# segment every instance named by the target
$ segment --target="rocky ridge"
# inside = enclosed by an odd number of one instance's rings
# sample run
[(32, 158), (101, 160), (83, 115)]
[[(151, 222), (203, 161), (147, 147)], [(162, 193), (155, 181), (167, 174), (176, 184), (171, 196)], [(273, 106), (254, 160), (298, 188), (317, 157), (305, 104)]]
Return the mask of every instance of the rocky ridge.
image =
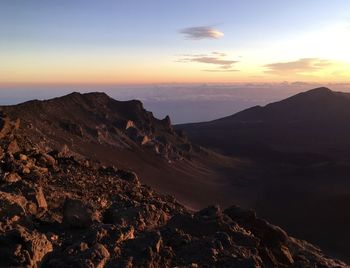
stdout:
[(67, 148), (59, 151), (43, 146), (24, 134), (19, 120), (14, 120), (2, 113), (0, 123), (0, 244), (0, 266), (5, 267), (173, 267), (348, 267), (345, 263), (326, 257), (320, 249), (306, 242), (290, 237), (281, 229), (257, 217), (255, 213), (233, 206), (223, 211), (217, 205), (198, 211), (191, 211), (180, 204), (172, 197), (156, 193), (150, 187), (143, 185), (135, 173), (112, 166), (106, 166), (77, 156)]
[[(151, 112), (145, 110), (142, 103), (138, 100), (124, 101), (118, 101), (111, 98), (104, 93), (97, 92), (82, 94), (75, 92), (68, 95), (58, 98), (42, 101), (35, 100), (12, 106), (1, 106), (0, 110), (6, 113), (14, 119), (20, 118), (26, 133), (35, 138), (36, 143), (44, 143), (54, 148), (65, 144), (71, 147), (75, 147), (75, 151), (84, 155), (84, 151), (79, 149), (81, 143), (89, 143), (107, 145), (124, 149), (140, 149), (152, 152), (170, 161), (183, 159), (185, 157), (189, 158), (192, 147), (187, 138), (174, 130), (171, 124), (169, 116), (167, 116), (162, 120), (155, 118)], [(52, 137), (59, 137), (59, 143), (57, 139), (53, 141)]]

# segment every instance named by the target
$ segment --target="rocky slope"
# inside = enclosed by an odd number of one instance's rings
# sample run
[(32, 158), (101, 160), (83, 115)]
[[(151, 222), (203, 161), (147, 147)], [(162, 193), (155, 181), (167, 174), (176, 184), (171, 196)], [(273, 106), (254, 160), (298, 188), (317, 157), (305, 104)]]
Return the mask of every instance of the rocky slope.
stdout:
[(36, 145), (46, 150), (64, 150), (72, 152), (77, 156), (135, 171), (142, 177), (144, 182), (150, 185), (159, 191), (174, 195), (189, 206), (197, 208), (207, 205), (209, 201), (227, 205), (231, 203), (231, 194), (216, 195), (217, 192), (222, 192), (233, 187), (227, 171), (224, 175), (222, 170), (235, 170), (241, 163), (230, 158), (218, 155), (191, 144), (183, 134), (174, 130), (168, 117), (161, 120), (154, 118), (151, 112), (145, 110), (140, 101), (116, 101), (105, 94), (96, 92), (84, 94), (74, 93), (58, 98), (42, 101), (37, 100), (11, 106), (0, 106), (0, 110), (7, 114), (14, 121), (20, 118), (22, 134), (31, 138)]
[(209, 207), (199, 211), (190, 211), (176, 201), (173, 197), (159, 194), (142, 184), (135, 173), (111, 166), (106, 166), (73, 153), (65, 148), (61, 150), (53, 150), (27, 135), (29, 133), (21, 127), (22, 122), (14, 119), (15, 115), (2, 114), (0, 122), (0, 173), (0, 267), (177, 267), (348, 267), (344, 263), (327, 257), (316, 247), (306, 242), (290, 237), (281, 229), (259, 218), (251, 211), (247, 211), (235, 206), (229, 207), (223, 211), (217, 206)]
[(31, 101), (15, 106), (4, 106), (0, 109), (14, 118), (20, 118), (23, 126), (27, 129), (27, 133), (36, 138), (37, 142), (44, 142), (52, 147), (64, 144), (75, 147), (74, 151), (84, 154), (84, 151), (79, 146), (79, 141), (108, 145), (124, 149), (130, 149), (141, 146), (145, 149), (152, 151), (156, 154), (160, 155), (170, 161), (184, 157), (193, 149), (184, 136), (177, 135), (173, 129), (170, 120), (168, 116), (161, 120), (154, 118), (152, 113), (145, 110), (141, 102), (136, 100), (128, 101), (118, 101), (111, 98), (105, 94), (96, 92), (84, 94), (76, 93), (72, 93), (66, 96), (45, 101)]

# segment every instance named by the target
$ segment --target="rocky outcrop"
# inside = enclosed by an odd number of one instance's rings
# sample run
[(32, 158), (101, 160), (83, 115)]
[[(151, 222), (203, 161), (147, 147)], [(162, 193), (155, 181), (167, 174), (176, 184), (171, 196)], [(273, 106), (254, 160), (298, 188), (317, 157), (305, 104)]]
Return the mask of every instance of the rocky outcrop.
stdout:
[(69, 227), (78, 228), (87, 228), (91, 226), (92, 222), (92, 218), (86, 207), (84, 205), (80, 200), (66, 199), (63, 206), (63, 223), (65, 224)]
[(0, 233), (0, 265), (3, 267), (39, 267), (39, 265), (47, 254), (53, 250), (51, 242), (47, 239), (45, 235), (36, 231), (30, 231), (20, 226), (13, 229)]
[(103, 268), (106, 264), (110, 257), (109, 251), (103, 245), (98, 243), (91, 246), (83, 242), (79, 243), (79, 242), (69, 247), (60, 254), (53, 255), (44, 263), (43, 267), (90, 267)]
[[(8, 106), (0, 107), (3, 111), (2, 122), (0, 125), (0, 137), (6, 135), (20, 125), (19, 121), (11, 120), (3, 114), (6, 112), (14, 118), (21, 118), (21, 124), (26, 131), (34, 138), (36, 138), (36, 143), (43, 143), (47, 140), (50, 141), (53, 136), (59, 137), (59, 144), (49, 144), (57, 149), (64, 144), (70, 145), (81, 143), (107, 145), (127, 149), (148, 150), (153, 153), (168, 160), (179, 160), (189, 155), (188, 152), (182, 150), (181, 145), (186, 142), (186, 138), (178, 135), (173, 129), (168, 115), (162, 120), (155, 118), (152, 113), (146, 110), (141, 102), (136, 100), (126, 101), (118, 101), (111, 98), (103, 93), (93, 93), (85, 94), (73, 93), (66, 96), (46, 101), (32, 101), (16, 106)], [(7, 150), (14, 154), (19, 150), (16, 139), (11, 139), (7, 145)], [(82, 154), (83, 148), (76, 148), (76, 153)], [(162, 137), (165, 141), (160, 142), (158, 137)], [(159, 147), (161, 147), (161, 153), (157, 153)]]
[(0, 191), (0, 230), (2, 231), (6, 230), (10, 226), (15, 226), (20, 223), (22, 226), (26, 226), (31, 225), (32, 221), (28, 216), (27, 209), (29, 210), (29, 206), (28, 202), (25, 197), (15, 194)]

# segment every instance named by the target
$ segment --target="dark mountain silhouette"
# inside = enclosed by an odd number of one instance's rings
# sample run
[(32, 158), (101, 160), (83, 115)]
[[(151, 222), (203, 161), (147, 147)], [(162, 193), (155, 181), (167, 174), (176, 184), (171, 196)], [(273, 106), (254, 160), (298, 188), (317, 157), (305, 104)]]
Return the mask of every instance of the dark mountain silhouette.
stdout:
[[(327, 88), (318, 88), (296, 95), (281, 101), (269, 104), (263, 107), (257, 106), (224, 118), (208, 122), (180, 125), (175, 128), (184, 131), (191, 141), (227, 155), (245, 157), (253, 163), (250, 168), (261, 170), (258, 180), (254, 181), (253, 185), (260, 185), (260, 191), (255, 197), (255, 208), (259, 214), (281, 225), (294, 235), (305, 238), (318, 244), (332, 253), (349, 260), (350, 248), (348, 242), (350, 238), (349, 226), (350, 220), (346, 212), (350, 209), (350, 183), (348, 174), (350, 174), (350, 97), (349, 93), (334, 92)], [(329, 230), (333, 230), (330, 235)]]
[(350, 157), (350, 141), (348, 137), (350, 133), (350, 97), (349, 93), (334, 92), (327, 88), (317, 88), (312, 90), (298, 94), (287, 99), (264, 106), (256, 106), (230, 116), (209, 122), (180, 125), (176, 127), (185, 131), (192, 141), (227, 154), (236, 154), (253, 155), (262, 154), (265, 158), (267, 153), (276, 152), (321, 154), (329, 157), (345, 159)]
[[(97, 161), (104, 154), (113, 157), (108, 148), (117, 155), (122, 154), (114, 159), (125, 159), (130, 162), (143, 159), (132, 156), (143, 152), (149, 158), (158, 159), (153, 162), (159, 170), (167, 164), (180, 162), (184, 165), (193, 165), (192, 171), (198, 170), (198, 161), (204, 158), (225, 158), (193, 146), (182, 136), (174, 132), (168, 118), (158, 121), (136, 101), (118, 102), (103, 94), (90, 94), (82, 95), (75, 93), (64, 97), (47, 101), (34, 101), (11, 107), (2, 107), (0, 121), (0, 266), (5, 267), (224, 267), (348, 267), (345, 263), (328, 257), (318, 248), (304, 241), (289, 236), (280, 228), (256, 216), (254, 212), (231, 206), (224, 210), (217, 206), (211, 206), (195, 212), (183, 206), (171, 196), (158, 193), (148, 186), (141, 184), (142, 180), (133, 172), (125, 168), (105, 165), (103, 160)], [(175, 172), (179, 165), (169, 169)], [(193, 181), (200, 190), (199, 181)], [(135, 164), (146, 166), (150, 165), (139, 162)], [(202, 170), (204, 178), (207, 171)]]
[[(257, 106), (238, 113), (234, 115), (214, 121), (223, 121), (227, 120), (232, 121), (253, 121), (281, 123), (310, 122), (335, 123), (341, 123), (343, 119), (348, 119), (349, 111), (348, 103), (350, 100), (350, 96), (348, 93), (334, 92), (327, 88), (321, 87), (298, 94), (284, 100), (275, 103), (269, 104), (264, 107)], [(333, 120), (337, 119), (336, 122)]]

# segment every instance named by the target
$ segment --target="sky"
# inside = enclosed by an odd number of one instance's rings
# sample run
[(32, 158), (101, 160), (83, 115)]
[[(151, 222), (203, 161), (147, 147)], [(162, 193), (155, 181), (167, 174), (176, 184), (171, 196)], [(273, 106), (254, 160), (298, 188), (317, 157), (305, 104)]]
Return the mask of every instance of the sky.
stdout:
[(0, 87), (47, 85), (117, 85), (140, 84), (189, 83), (243, 83), (295, 81), (322, 83), (350, 83), (350, 1), (346, 0), (263, 0), (216, 0), (98, 0), (63, 0), (57, 1), (35, 0), (28, 1), (18, 0), (0, 0)]

